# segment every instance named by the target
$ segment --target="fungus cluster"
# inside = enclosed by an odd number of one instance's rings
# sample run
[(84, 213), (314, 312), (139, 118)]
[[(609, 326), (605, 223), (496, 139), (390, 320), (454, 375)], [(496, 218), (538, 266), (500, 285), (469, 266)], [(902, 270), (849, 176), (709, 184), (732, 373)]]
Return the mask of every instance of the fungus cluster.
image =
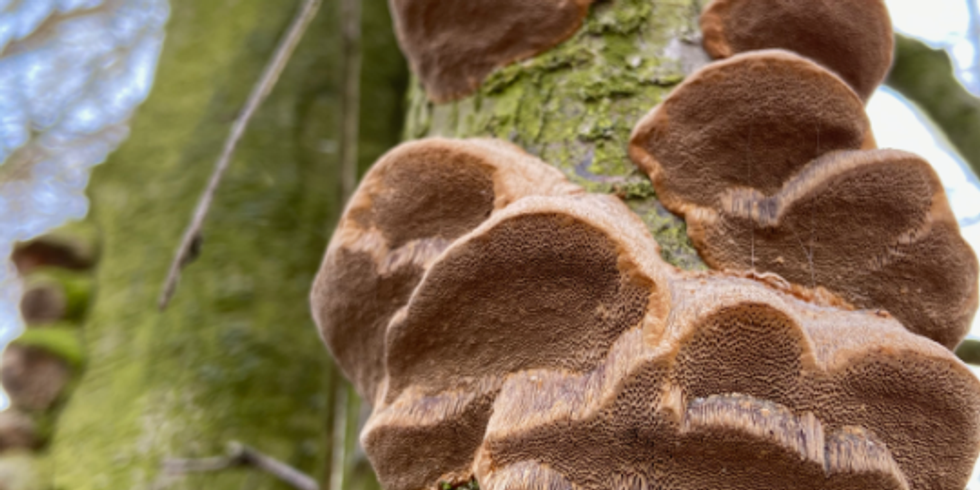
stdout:
[[(731, 57), (709, 64), (682, 83), (634, 128), (629, 155), (650, 177), (664, 206), (686, 218), (690, 238), (708, 265), (716, 269), (774, 273), (795, 284), (828, 289), (859, 308), (886, 310), (912, 331), (954, 349), (967, 332), (978, 305), (978, 259), (960, 234), (939, 179), (926, 161), (914, 155), (894, 150), (877, 150), (862, 104), (882, 79), (890, 62), (892, 37), (887, 15), (880, 0), (805, 3), (775, 1), (717, 0), (708, 5), (702, 17), (706, 49), (717, 57)], [(828, 31), (847, 35), (826, 36)]]
[[(977, 259), (961, 237), (935, 173), (915, 154), (876, 149), (863, 104), (890, 64), (890, 25), (881, 0), (805, 3), (770, 0), (715, 0), (704, 10), (705, 47), (718, 60), (690, 77), (634, 128), (629, 155), (651, 178), (661, 203), (687, 220), (689, 235), (713, 272), (684, 272), (664, 262), (645, 225), (616, 197), (585, 193), (553, 168), (509, 144), (495, 141), (429, 139), (405, 144), (389, 152), (368, 172), (345, 211), (313, 287), (311, 301), (320, 332), (341, 367), (373, 409), (360, 439), (385, 489), (412, 490), (477, 481), (483, 489), (682, 489), (687, 488), (962, 489), (980, 449), (980, 382), (949, 350), (961, 340), (977, 307)], [(425, 0), (391, 0), (402, 44), (432, 98), (445, 99), (471, 89), (494, 66), (547, 47), (577, 25), (587, 1), (522, 2), (507, 12), (531, 11), (542, 25), (539, 32), (515, 16), (497, 38), (459, 35), (481, 29), (480, 5)], [(510, 53), (490, 59), (476, 53)]]
[(323, 336), (342, 368), (374, 408), (360, 438), (385, 488), (409, 490), (477, 479), (485, 489), (548, 488), (957, 488), (965, 483), (980, 445), (980, 383), (948, 349), (909, 331), (887, 313), (853, 310), (831, 294), (794, 287), (775, 277), (715, 272), (687, 274), (665, 263), (644, 224), (615, 197), (584, 193), (549, 166), (503, 142), (433, 139), (404, 144), (390, 152), (368, 173), (349, 205), (332, 241), (312, 293), (313, 310)]

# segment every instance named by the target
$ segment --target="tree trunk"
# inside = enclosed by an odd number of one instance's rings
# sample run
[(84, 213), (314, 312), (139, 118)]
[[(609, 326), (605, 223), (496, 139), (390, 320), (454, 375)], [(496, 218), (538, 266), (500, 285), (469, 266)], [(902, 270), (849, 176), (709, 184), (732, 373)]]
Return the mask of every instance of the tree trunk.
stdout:
[(412, 84), (405, 139), (429, 136), (464, 137), (491, 137), (509, 140), (564, 172), (569, 179), (593, 192), (616, 193), (644, 220), (661, 246), (665, 260), (686, 269), (705, 268), (686, 236), (684, 222), (660, 207), (648, 178), (637, 170), (626, 154), (629, 135), (636, 123), (690, 73), (709, 61), (701, 46), (698, 19), (704, 0), (618, 0), (595, 3), (581, 30), (565, 43), (532, 59), (507, 66), (491, 75), (476, 94), (449, 104), (434, 104), (428, 101), (418, 82)]
[[(173, 303), (165, 313), (156, 312), (155, 300), (173, 250), (230, 125), (296, 7), (252, 0), (237, 2), (175, 1), (155, 91), (133, 124), (134, 137), (93, 177), (93, 218), (103, 229), (104, 252), (98, 275), (99, 296), (85, 331), (90, 366), (58, 426), (50, 457), (56, 485), (67, 490), (146, 489), (158, 478), (161, 459), (201, 457), (222, 453), (228, 440), (241, 441), (317, 476), (326, 489), (331, 406), (331, 366), (308, 314), (307, 292), (339, 208), (338, 147), (340, 138), (341, 48), (335, 2), (327, 2), (278, 85), (246, 135), (207, 224), (201, 256), (186, 269)], [(707, 61), (699, 41), (700, 0), (619, 0), (597, 3), (580, 32), (554, 50), (495, 72), (475, 95), (450, 104), (430, 104), (416, 82), (410, 87), (404, 138), (435, 136), (505, 138), (536, 154), (591, 191), (619, 193), (647, 223), (669, 262), (689, 269), (705, 267), (687, 239), (683, 222), (660, 207), (648, 179), (637, 171), (625, 153), (632, 126), (689, 73)], [(403, 62), (396, 52), (383, 0), (365, 1), (359, 162), (362, 170), (396, 142), (402, 119)], [(244, 471), (191, 477), (169, 488), (282, 488), (269, 478)]]
[[(273, 93), (260, 110), (241, 143), (206, 224), (200, 257), (186, 268), (174, 300), (164, 314), (157, 310), (156, 301), (172, 255), (232, 123), (300, 2), (173, 0), (168, 34), (153, 93), (132, 123), (132, 138), (93, 175), (91, 219), (101, 228), (104, 248), (97, 275), (98, 296), (84, 331), (89, 365), (56, 430), (48, 459), (56, 487), (68, 490), (148, 490), (158, 477), (162, 459), (205, 457), (223, 453), (227, 442), (237, 440), (326, 481), (328, 476), (333, 383), (332, 366), (311, 319), (306, 296), (341, 206), (338, 175), (341, 93), (340, 25), (335, 2), (325, 2)], [(364, 2), (363, 70), (359, 160), (363, 169), (395, 143), (400, 135), (406, 75), (383, 0)], [(238, 470), (189, 477), (168, 487), (194, 489), (287, 488), (262, 473)]]

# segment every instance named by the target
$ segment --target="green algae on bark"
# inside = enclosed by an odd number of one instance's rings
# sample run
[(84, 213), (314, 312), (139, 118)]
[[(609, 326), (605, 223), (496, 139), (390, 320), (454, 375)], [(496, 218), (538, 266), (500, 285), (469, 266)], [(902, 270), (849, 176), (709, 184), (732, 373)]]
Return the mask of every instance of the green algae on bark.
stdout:
[[(76, 490), (151, 488), (166, 457), (194, 458), (219, 454), (231, 439), (246, 443), (322, 480), (327, 470), (332, 365), (309, 316), (308, 289), (339, 211), (336, 150), (339, 133), (340, 71), (338, 18), (334, 4), (326, 1), (277, 85), (247, 130), (205, 225), (202, 254), (186, 268), (172, 305), (162, 314), (154, 304), (171, 256), (234, 119), (300, 2), (173, 0), (171, 19), (153, 93), (133, 120), (131, 138), (92, 175), (92, 219), (102, 231), (103, 254), (95, 275), (99, 292), (83, 331), (88, 368), (56, 427), (47, 463), (56, 488)], [(360, 160), (369, 163), (398, 141), (405, 68), (395, 45), (384, 0), (365, 1), (364, 90), (372, 95), (362, 101)], [(262, 473), (230, 471), (189, 477), (170, 484), (169, 489), (289, 488)]]
[(627, 145), (633, 126), (690, 72), (709, 61), (701, 49), (698, 24), (701, 2), (697, 0), (657, 1), (643, 0), (618, 0), (594, 4), (582, 29), (568, 41), (534, 58), (503, 67), (489, 76), (473, 96), (445, 104), (430, 103), (417, 80), (410, 85), (405, 140), (431, 136), (458, 137), (492, 137), (509, 140), (563, 171), (568, 178), (591, 192), (614, 193), (624, 198), (646, 223), (661, 247), (665, 260), (685, 269), (704, 269), (703, 263), (685, 235), (683, 221), (665, 210), (654, 211), (655, 194), (647, 177), (637, 170), (627, 155)]

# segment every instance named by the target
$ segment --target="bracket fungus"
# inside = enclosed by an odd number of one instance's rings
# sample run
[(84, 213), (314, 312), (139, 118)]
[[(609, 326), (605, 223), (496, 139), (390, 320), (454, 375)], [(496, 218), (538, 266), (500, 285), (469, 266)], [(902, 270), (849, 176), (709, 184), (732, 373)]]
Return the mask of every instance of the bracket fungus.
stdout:
[(348, 206), (316, 280), (311, 298), (316, 319), (330, 350), (374, 407), (360, 438), (385, 489), (412, 490), (477, 479), (483, 489), (773, 488), (890, 489), (963, 488), (980, 447), (980, 382), (947, 348), (909, 331), (891, 316), (853, 309), (826, 291), (797, 288), (776, 277), (718, 272), (685, 273), (665, 263), (644, 224), (616, 197), (584, 193), (547, 165), (508, 145), (483, 141), (422, 140), (395, 148), (371, 170)]
[(462, 97), (472, 92), (492, 70), (518, 60), (536, 55), (558, 44), (573, 35), (582, 24), (592, 0), (478, 0), (456, 1), (430, 0), (389, 0), (398, 39), (402, 49), (431, 99), (442, 102)]
[(895, 150), (835, 152), (816, 159), (770, 196), (753, 189), (734, 188), (722, 195), (720, 206), (688, 214), (689, 235), (707, 262), (715, 268), (746, 270), (756, 268), (772, 272), (796, 284), (825, 286), (860, 308), (883, 308), (912, 330), (952, 349), (961, 341), (969, 329), (978, 301), (978, 262), (959, 230), (940, 181), (928, 163), (912, 154)]
[(739, 53), (774, 48), (790, 50), (812, 59), (832, 70), (848, 83), (863, 100), (867, 101), (886, 75), (891, 64), (893, 45), (893, 36), (889, 15), (883, 0), (828, 0), (815, 2), (776, 0), (714, 0), (705, 7), (700, 19), (704, 49), (714, 58), (726, 58)]
[(712, 205), (722, 190), (735, 186), (750, 186), (767, 193), (778, 189), (784, 181), (817, 156), (830, 151), (875, 148), (875, 143), (862, 102), (842, 80), (822, 67), (791, 52), (780, 50), (763, 50), (743, 54), (707, 65), (687, 79), (637, 124), (632, 134), (629, 151), (634, 162), (651, 177), (662, 203), (674, 212), (684, 214), (687, 207)]
[(876, 149), (862, 105), (855, 93), (835, 75), (806, 59), (780, 49), (748, 52), (708, 65), (680, 85), (637, 125), (630, 140), (630, 157), (650, 176), (663, 204), (686, 219), (690, 238), (708, 265), (716, 269), (775, 273), (796, 284), (812, 288), (824, 287), (859, 308), (887, 310), (911, 331), (928, 337), (952, 349), (964, 338), (978, 306), (978, 261), (960, 233), (940, 182), (926, 162), (911, 154)]
[(541, 163), (510, 144), (491, 140), (462, 141), (433, 139), (422, 142), (404, 144), (385, 155), (365, 176), (347, 208), (324, 259), (323, 270), (331, 272), (319, 275), (313, 289), (315, 319), (321, 324), (336, 325), (323, 331), (323, 336), (345, 373), (354, 383), (360, 395), (369, 401), (374, 400), (377, 387), (384, 376), (383, 360), (374, 353), (383, 350), (385, 331), (393, 316), (405, 303), (432, 261), (454, 240), (474, 228), (494, 211), (524, 196), (536, 194), (556, 195), (581, 192), (566, 181), (559, 171)]

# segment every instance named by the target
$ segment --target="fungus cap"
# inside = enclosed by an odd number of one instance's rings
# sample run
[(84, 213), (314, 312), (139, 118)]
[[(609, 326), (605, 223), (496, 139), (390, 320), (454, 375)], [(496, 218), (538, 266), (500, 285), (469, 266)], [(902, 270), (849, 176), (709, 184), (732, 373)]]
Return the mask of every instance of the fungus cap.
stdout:
[(861, 100), (840, 78), (811, 61), (787, 51), (766, 50), (741, 54), (706, 66), (687, 79), (638, 123), (631, 136), (629, 153), (634, 162), (651, 177), (659, 198), (668, 209), (683, 215), (690, 206), (712, 206), (724, 190), (738, 186), (752, 187), (766, 193), (774, 192), (787, 179), (816, 157), (830, 151), (873, 148), (875, 144)]
[(714, 58), (726, 58), (739, 53), (757, 50), (778, 48), (793, 51), (811, 59), (835, 72), (850, 85), (863, 100), (867, 101), (887, 74), (892, 59), (893, 37), (889, 15), (883, 0), (835, 0), (813, 1), (753, 0), (713, 0), (703, 11), (700, 21), (705, 50)]
[(515, 146), (500, 141), (431, 139), (401, 145), (388, 153), (367, 173), (348, 205), (335, 233), (313, 287), (311, 299), (313, 312), (324, 338), (345, 374), (353, 381), (360, 395), (369, 402), (373, 402), (377, 385), (383, 377), (383, 350), (384, 333), (390, 320), (407, 301), (415, 286), (436, 257), (455, 239), (481, 223), (494, 211), (525, 195), (577, 193), (581, 191), (566, 181), (559, 171), (541, 163)]
[(440, 103), (462, 97), (474, 91), (491, 71), (506, 64), (538, 54), (560, 43), (576, 32), (582, 23), (593, 0), (389, 0), (400, 45), (431, 99)]
[(976, 256), (961, 235), (939, 179), (929, 164), (914, 154), (895, 150), (839, 151), (813, 161), (770, 196), (753, 189), (733, 187), (723, 194), (720, 207), (704, 207), (688, 214), (688, 234), (707, 263), (713, 268), (726, 270), (756, 270), (776, 273), (793, 283), (825, 287), (860, 308), (880, 308), (892, 314), (911, 331), (932, 339), (952, 349), (965, 337), (978, 306), (978, 266)]

